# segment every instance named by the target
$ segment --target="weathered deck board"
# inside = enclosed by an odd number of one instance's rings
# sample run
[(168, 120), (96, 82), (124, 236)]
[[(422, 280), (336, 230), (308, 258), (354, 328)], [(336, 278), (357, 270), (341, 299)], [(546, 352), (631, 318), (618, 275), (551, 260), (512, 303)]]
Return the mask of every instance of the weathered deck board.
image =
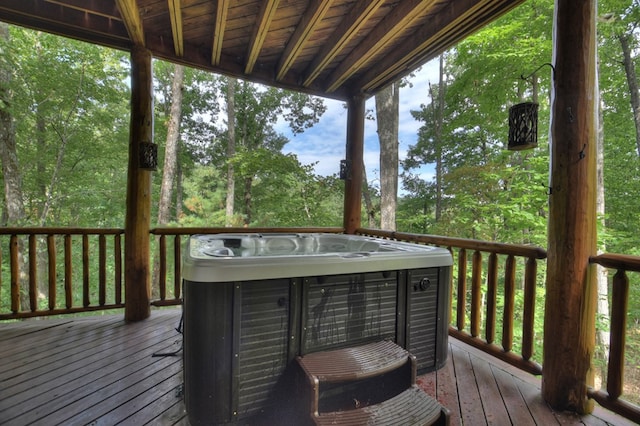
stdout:
[[(176, 331), (180, 317), (180, 309), (154, 311), (149, 320), (126, 325), (121, 315), (37, 320), (0, 324), (0, 424), (5, 425), (153, 425), (188, 426), (182, 398), (182, 370), (181, 355), (156, 357), (152, 355), (171, 353), (180, 349), (181, 336)], [(540, 396), (540, 380), (454, 339), (450, 339), (448, 361), (442, 369), (419, 377), (417, 384), (451, 411), (451, 425), (553, 425), (628, 425), (632, 423), (598, 407), (593, 415), (581, 417), (570, 413), (553, 413)]]

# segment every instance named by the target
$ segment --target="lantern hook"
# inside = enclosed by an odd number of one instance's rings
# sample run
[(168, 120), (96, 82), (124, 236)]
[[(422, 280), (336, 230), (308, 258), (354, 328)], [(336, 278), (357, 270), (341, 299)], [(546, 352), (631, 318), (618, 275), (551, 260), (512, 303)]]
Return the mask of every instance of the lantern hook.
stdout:
[(522, 73), (521, 75), (521, 79), (523, 80), (527, 80), (531, 77), (538, 71), (543, 67), (546, 66), (552, 67), (551, 68), (553, 72), (552, 73), (553, 80), (555, 80), (555, 67), (550, 63), (544, 63), (534, 70), (532, 73), (525, 77)]

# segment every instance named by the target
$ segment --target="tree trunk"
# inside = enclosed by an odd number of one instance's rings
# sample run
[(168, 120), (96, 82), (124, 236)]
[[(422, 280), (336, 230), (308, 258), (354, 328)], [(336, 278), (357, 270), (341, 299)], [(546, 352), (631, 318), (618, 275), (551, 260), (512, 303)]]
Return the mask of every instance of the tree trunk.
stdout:
[(252, 187), (253, 177), (245, 177), (244, 194), (244, 224), (246, 228), (251, 224), (252, 218)]
[(365, 205), (366, 212), (368, 220), (368, 226), (371, 228), (376, 228), (375, 214), (375, 210), (372, 203), (370, 191), (367, 179), (366, 168), (363, 163), (363, 177), (362, 175), (363, 180), (362, 185), (363, 191), (363, 198)]
[(437, 224), (440, 221), (442, 213), (442, 192), (443, 168), (442, 147), (444, 143), (442, 133), (443, 122), (444, 118), (445, 98), (444, 62), (444, 55), (441, 53), (439, 60), (439, 72), (438, 95), (438, 108), (433, 108), (437, 111), (436, 115), (435, 138), (435, 149), (436, 165), (435, 169), (436, 173), (436, 203), (435, 220)]
[(227, 157), (228, 164), (227, 167), (227, 181), (225, 223), (227, 227), (233, 226), (235, 187), (235, 175), (232, 160), (236, 152), (235, 129), (235, 91), (236, 79), (229, 77), (227, 80), (227, 122), (228, 134)]
[[(184, 72), (184, 66), (175, 64), (171, 90), (171, 102), (168, 127), (166, 140), (162, 179), (159, 200), (157, 226), (165, 225), (171, 221), (171, 210), (173, 195), (173, 187), (175, 179), (177, 163), (177, 155), (179, 140), (183, 94)], [(152, 284), (152, 297), (159, 297), (159, 259), (156, 251), (154, 251), (154, 258)]]
[[(597, 139), (597, 182), (596, 213), (602, 229), (606, 227), (605, 214), (604, 171), (604, 141), (603, 118), (603, 107), (601, 98), (598, 96), (598, 116)], [(597, 316), (604, 323), (609, 324), (608, 279), (608, 269), (596, 264), (597, 272), (597, 291), (598, 295), (597, 310)], [(607, 329), (597, 328), (596, 341), (597, 348), (600, 348), (600, 354), (605, 362), (602, 364), (601, 377), (606, 377), (606, 367), (608, 358), (610, 338), (610, 334)], [(598, 254), (606, 252), (606, 245), (602, 242), (598, 248)], [(596, 94), (599, 94), (599, 90), (596, 90)], [(598, 84), (598, 78), (595, 83)]]
[(183, 197), (183, 184), (182, 186), (183, 178), (183, 171), (182, 166), (180, 161), (178, 160), (176, 170), (176, 177), (175, 182), (176, 190), (175, 205), (176, 217), (178, 220), (182, 217)]
[(180, 126), (182, 110), (183, 93), (184, 73), (184, 67), (176, 64), (174, 67), (174, 73), (172, 81), (170, 114), (166, 141), (162, 180), (157, 221), (158, 225), (165, 225), (172, 219), (171, 214), (171, 209), (173, 194), (173, 187), (176, 173)]
[(381, 214), (380, 229), (396, 231), (396, 213), (398, 182), (398, 132), (399, 110), (399, 82), (395, 82), (379, 92), (375, 96), (378, 135), (380, 146), (380, 208)]
[(634, 63), (631, 54), (631, 48), (629, 44), (629, 37), (625, 34), (618, 36), (622, 49), (623, 55), (623, 61), (630, 95), (630, 99), (634, 120), (636, 132), (636, 141), (637, 153), (640, 158), (640, 96)]
[[(0, 62), (0, 159), (2, 163), (2, 169), (4, 186), (5, 208), (6, 225), (15, 227), (24, 226), (25, 212), (23, 200), (21, 175), (18, 161), (15, 130), (13, 118), (10, 111), (11, 99), (10, 87), (11, 81), (11, 70), (1, 65), (7, 62)], [(24, 260), (23, 252), (24, 246), (23, 242), (19, 240), (18, 255), (18, 283), (11, 282), (12, 287), (17, 286), (21, 287), (20, 305), (26, 308), (28, 304), (28, 275)], [(9, 45), (9, 29), (7, 24), (0, 22), (0, 38), (5, 40), (3, 44)]]

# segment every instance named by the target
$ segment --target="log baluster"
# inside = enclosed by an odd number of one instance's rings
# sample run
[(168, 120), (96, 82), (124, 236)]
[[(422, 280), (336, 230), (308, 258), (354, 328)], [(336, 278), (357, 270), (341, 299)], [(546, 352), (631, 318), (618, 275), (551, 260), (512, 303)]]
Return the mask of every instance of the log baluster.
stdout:
[(607, 379), (607, 390), (609, 397), (615, 399), (619, 398), (623, 390), (624, 364), (624, 358), (626, 338), (626, 322), (628, 306), (629, 286), (629, 280), (624, 269), (618, 269), (613, 278), (612, 297), (611, 320), (610, 346)]
[(181, 248), (181, 239), (179, 234), (174, 237), (174, 299), (180, 299), (181, 297)]
[(167, 270), (166, 249), (166, 235), (160, 235), (159, 240), (159, 282), (160, 300), (166, 300), (166, 274)]
[(502, 345), (504, 350), (508, 352), (512, 350), (513, 340), (513, 323), (515, 299), (515, 286), (516, 266), (515, 257), (512, 255), (508, 255), (505, 266), (505, 279), (504, 302), (502, 337)]
[(533, 356), (534, 340), (535, 301), (537, 269), (537, 263), (536, 259), (531, 257), (527, 259), (525, 270), (524, 304), (523, 311), (523, 320), (522, 355), (525, 360), (529, 360)]
[(480, 334), (481, 313), (482, 309), (481, 305), (482, 303), (481, 296), (482, 274), (482, 253), (478, 250), (473, 252), (472, 261), (472, 284), (471, 295), (472, 299), (471, 308), (471, 324), (470, 329), (472, 337), (476, 337)]
[(117, 233), (114, 237), (114, 248), (115, 270), (114, 284), (115, 286), (115, 304), (120, 305), (122, 302), (122, 247), (121, 234)]
[(20, 257), (19, 239), (17, 235), (13, 234), (10, 237), (10, 253), (11, 293), (11, 309), (14, 314), (18, 313), (20, 309), (20, 266), (19, 255)]
[(65, 305), (68, 310), (73, 306), (73, 281), (72, 250), (72, 234), (64, 234), (64, 251), (65, 273), (64, 283), (65, 293)]
[(38, 292), (37, 281), (38, 277), (37, 270), (37, 244), (36, 235), (30, 234), (28, 240), (29, 280), (29, 303), (31, 312), (35, 312), (38, 307)]
[(99, 305), (103, 307), (106, 303), (106, 237), (104, 234), (100, 234), (99, 237)]
[(494, 343), (495, 337), (496, 313), (497, 288), (498, 276), (498, 257), (496, 253), (492, 252), (489, 257), (488, 261), (487, 284), (487, 299), (485, 333), (485, 338), (488, 344)]
[(83, 306), (87, 308), (90, 304), (90, 276), (89, 253), (89, 240), (87, 234), (82, 234), (82, 250), (83, 272)]
[(460, 249), (458, 253), (458, 276), (457, 299), (457, 330), (463, 330), (465, 326), (466, 296), (467, 281), (466, 277), (467, 273), (467, 257), (465, 249)]
[(56, 264), (57, 260), (56, 253), (56, 247), (55, 236), (52, 234), (47, 234), (47, 247), (48, 269), (48, 309), (51, 310), (55, 309), (57, 301), (57, 294), (56, 285), (57, 277)]

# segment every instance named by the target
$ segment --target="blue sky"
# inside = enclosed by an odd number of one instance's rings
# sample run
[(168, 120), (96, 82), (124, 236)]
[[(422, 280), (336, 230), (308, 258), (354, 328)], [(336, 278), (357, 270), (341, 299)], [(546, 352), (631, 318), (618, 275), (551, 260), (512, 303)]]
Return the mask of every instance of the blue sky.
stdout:
[[(295, 153), (302, 164), (318, 163), (315, 167), (315, 172), (320, 175), (329, 175), (338, 173), (340, 161), (345, 158), (346, 129), (347, 112), (343, 102), (325, 99), (327, 110), (321, 118), (319, 123), (312, 128), (299, 135), (292, 135), (285, 123), (280, 123), (277, 130), (287, 136), (290, 140), (283, 150), (286, 153)], [(438, 60), (436, 59), (423, 66), (410, 81), (413, 87), (405, 87), (400, 90), (399, 123), (399, 153), (400, 159), (404, 158), (409, 146), (415, 144), (417, 140), (417, 132), (421, 124), (411, 116), (410, 111), (419, 109), (420, 105), (430, 102), (428, 95), (428, 88), (429, 82), (437, 84), (438, 80)], [(376, 131), (376, 122), (368, 119), (365, 123), (365, 150), (364, 155), (368, 181), (376, 187), (379, 174), (379, 144)], [(433, 174), (432, 168), (427, 166), (420, 172), (424, 179), (431, 179)], [(372, 96), (366, 103), (367, 110), (375, 111), (375, 100)]]

